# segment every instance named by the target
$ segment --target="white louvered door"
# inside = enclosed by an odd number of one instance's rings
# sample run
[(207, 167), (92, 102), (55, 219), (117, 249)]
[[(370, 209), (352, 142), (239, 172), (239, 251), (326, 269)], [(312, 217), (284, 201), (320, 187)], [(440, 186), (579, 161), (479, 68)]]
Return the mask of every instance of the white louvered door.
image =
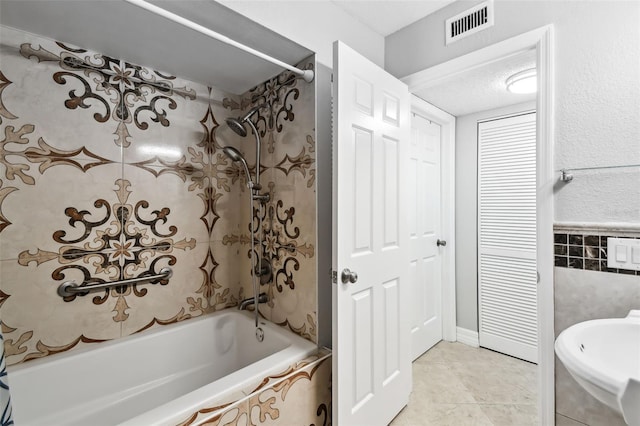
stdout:
[(479, 294), (479, 338), (481, 346), (533, 362), (537, 362), (538, 328), (537, 323), (536, 234), (536, 113), (530, 113), (521, 115), (478, 123), (478, 248)]

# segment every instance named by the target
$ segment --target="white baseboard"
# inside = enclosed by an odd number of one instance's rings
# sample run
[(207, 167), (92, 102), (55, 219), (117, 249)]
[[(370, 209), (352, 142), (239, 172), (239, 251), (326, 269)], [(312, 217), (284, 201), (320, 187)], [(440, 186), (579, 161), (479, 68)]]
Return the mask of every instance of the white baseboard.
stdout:
[(479, 337), (478, 332), (473, 331), (459, 327), (456, 328), (457, 337), (457, 341), (464, 344), (474, 347), (479, 347)]

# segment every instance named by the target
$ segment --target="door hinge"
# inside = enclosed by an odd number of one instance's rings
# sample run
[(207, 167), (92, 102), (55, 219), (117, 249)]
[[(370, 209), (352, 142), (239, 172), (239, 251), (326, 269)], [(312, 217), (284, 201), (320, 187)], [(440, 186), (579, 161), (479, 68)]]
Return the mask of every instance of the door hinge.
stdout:
[(337, 284), (337, 271), (332, 270), (331, 273), (331, 279), (333, 284)]

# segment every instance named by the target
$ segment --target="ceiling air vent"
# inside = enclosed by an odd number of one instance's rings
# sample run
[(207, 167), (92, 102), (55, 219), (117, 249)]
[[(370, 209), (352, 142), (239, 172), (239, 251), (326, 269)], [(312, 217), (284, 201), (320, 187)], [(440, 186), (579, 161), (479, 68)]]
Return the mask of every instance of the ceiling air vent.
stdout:
[(489, 0), (481, 3), (453, 17), (446, 20), (446, 43), (447, 45), (477, 32), (493, 26), (494, 22), (494, 16), (493, 1)]

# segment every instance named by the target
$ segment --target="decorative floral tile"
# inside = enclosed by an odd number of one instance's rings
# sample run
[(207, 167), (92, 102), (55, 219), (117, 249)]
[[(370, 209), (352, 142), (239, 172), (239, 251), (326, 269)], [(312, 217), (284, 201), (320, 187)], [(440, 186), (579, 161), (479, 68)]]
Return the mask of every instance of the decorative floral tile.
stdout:
[[(180, 423), (181, 426), (194, 425), (253, 425), (271, 424), (276, 421), (280, 424), (304, 424), (329, 425), (331, 421), (331, 352), (326, 349), (320, 349), (317, 353), (293, 364), (283, 371), (272, 374), (246, 387), (242, 397), (238, 394), (230, 395), (211, 401)], [(233, 397), (239, 397), (234, 402)]]
[(223, 306), (237, 306), (238, 301), (253, 295), (250, 272), (249, 244), (247, 242), (230, 244), (224, 242), (214, 241), (209, 243), (212, 257), (216, 261), (211, 274), (211, 282), (210, 286), (213, 296), (213, 305), (218, 310)]
[[(2, 333), (5, 339), (5, 353), (8, 365), (26, 361), (65, 351), (86, 344), (99, 342), (120, 337), (120, 324), (114, 321), (114, 304), (108, 302), (105, 292), (97, 293), (83, 297), (77, 297), (72, 301), (66, 301), (57, 294), (57, 288), (63, 282), (69, 279), (71, 275), (65, 277), (65, 272), (55, 265), (31, 263), (24, 266), (13, 260), (0, 261), (0, 289), (2, 300)], [(100, 273), (93, 273), (93, 279), (108, 281), (110, 277), (108, 271), (104, 270)]]
[(194, 414), (193, 418), (191, 418), (184, 422), (179, 424), (178, 426), (189, 426), (193, 425), (204, 426), (249, 426), (249, 403), (247, 399), (244, 399), (231, 405), (231, 406), (220, 409), (212, 409), (212, 413), (203, 412)]
[(286, 328), (303, 337), (313, 342), (317, 342), (317, 317), (316, 313), (317, 305), (316, 274), (316, 259), (306, 257), (297, 252), (285, 260), (282, 269), (277, 270), (275, 283), (271, 285), (272, 314), (271, 321)]
[[(272, 301), (260, 307), (261, 314), (314, 341), (315, 329), (315, 232), (314, 85), (304, 84), (286, 71), (239, 97), (122, 60), (0, 26), (0, 260), (2, 264), (0, 292), (9, 364), (67, 350), (86, 343), (111, 339), (144, 329), (236, 306), (239, 300), (252, 296), (250, 228), (259, 228), (258, 217), (263, 217), (264, 240), (253, 247), (274, 265), (274, 279), (260, 290), (268, 292)], [(255, 105), (263, 105), (253, 117), (263, 142), (261, 165), (264, 189), (273, 196), (263, 209), (250, 208), (244, 170), (221, 152), (224, 145), (234, 146), (243, 153), (253, 174), (255, 170), (255, 140), (252, 134), (241, 138), (224, 123), (227, 116), (242, 116)], [(153, 274), (170, 263), (176, 275), (167, 283), (148, 284), (62, 298), (54, 291), (63, 280), (99, 282)]]
[(262, 425), (302, 424), (327, 425), (331, 424), (331, 356), (328, 356), (295, 372), (284, 379), (256, 395), (252, 395), (249, 401), (250, 409), (250, 424), (255, 426)]
[(116, 235), (120, 226), (120, 219), (114, 207), (118, 202), (116, 182), (120, 179), (121, 169), (120, 164), (107, 164), (100, 167), (85, 169), (80, 165), (55, 167), (45, 170), (43, 174), (23, 167), (24, 176), (15, 180), (5, 187), (13, 189), (0, 204), (5, 226), (2, 230), (2, 244), (0, 244), (0, 259), (21, 259), (21, 262), (45, 258), (49, 260), (57, 259), (58, 264), (66, 264), (75, 261), (82, 253), (111, 252), (118, 249)]
[(204, 297), (205, 292), (199, 291), (206, 282), (208, 276), (207, 263), (204, 263), (204, 271), (200, 269), (207, 256), (209, 249), (208, 243), (191, 241), (170, 245), (159, 250), (151, 249), (132, 253), (142, 262), (124, 266), (125, 276), (138, 276), (142, 273), (158, 274), (163, 267), (167, 266), (172, 269), (173, 274), (168, 280), (153, 284), (144, 284), (131, 287), (123, 293), (122, 314), (127, 317), (122, 323), (122, 337), (131, 334), (159, 325), (164, 325), (199, 316), (206, 312), (207, 303), (198, 305), (196, 299)]
[(121, 161), (122, 149), (114, 143), (113, 130), (105, 132), (104, 121), (115, 120), (116, 126), (119, 120), (112, 118), (114, 111), (110, 103), (114, 93), (113, 83), (106, 81), (90, 65), (82, 69), (72, 64), (87, 63), (92, 61), (109, 62), (92, 52), (78, 50), (43, 38), (39, 38), (27, 33), (2, 27), (0, 40), (1, 70), (7, 85), (2, 94), (2, 103), (13, 119), (19, 119), (18, 127), (29, 123), (37, 130), (33, 136), (43, 137), (45, 143), (59, 150), (72, 152), (90, 146), (90, 155), (97, 160)]

